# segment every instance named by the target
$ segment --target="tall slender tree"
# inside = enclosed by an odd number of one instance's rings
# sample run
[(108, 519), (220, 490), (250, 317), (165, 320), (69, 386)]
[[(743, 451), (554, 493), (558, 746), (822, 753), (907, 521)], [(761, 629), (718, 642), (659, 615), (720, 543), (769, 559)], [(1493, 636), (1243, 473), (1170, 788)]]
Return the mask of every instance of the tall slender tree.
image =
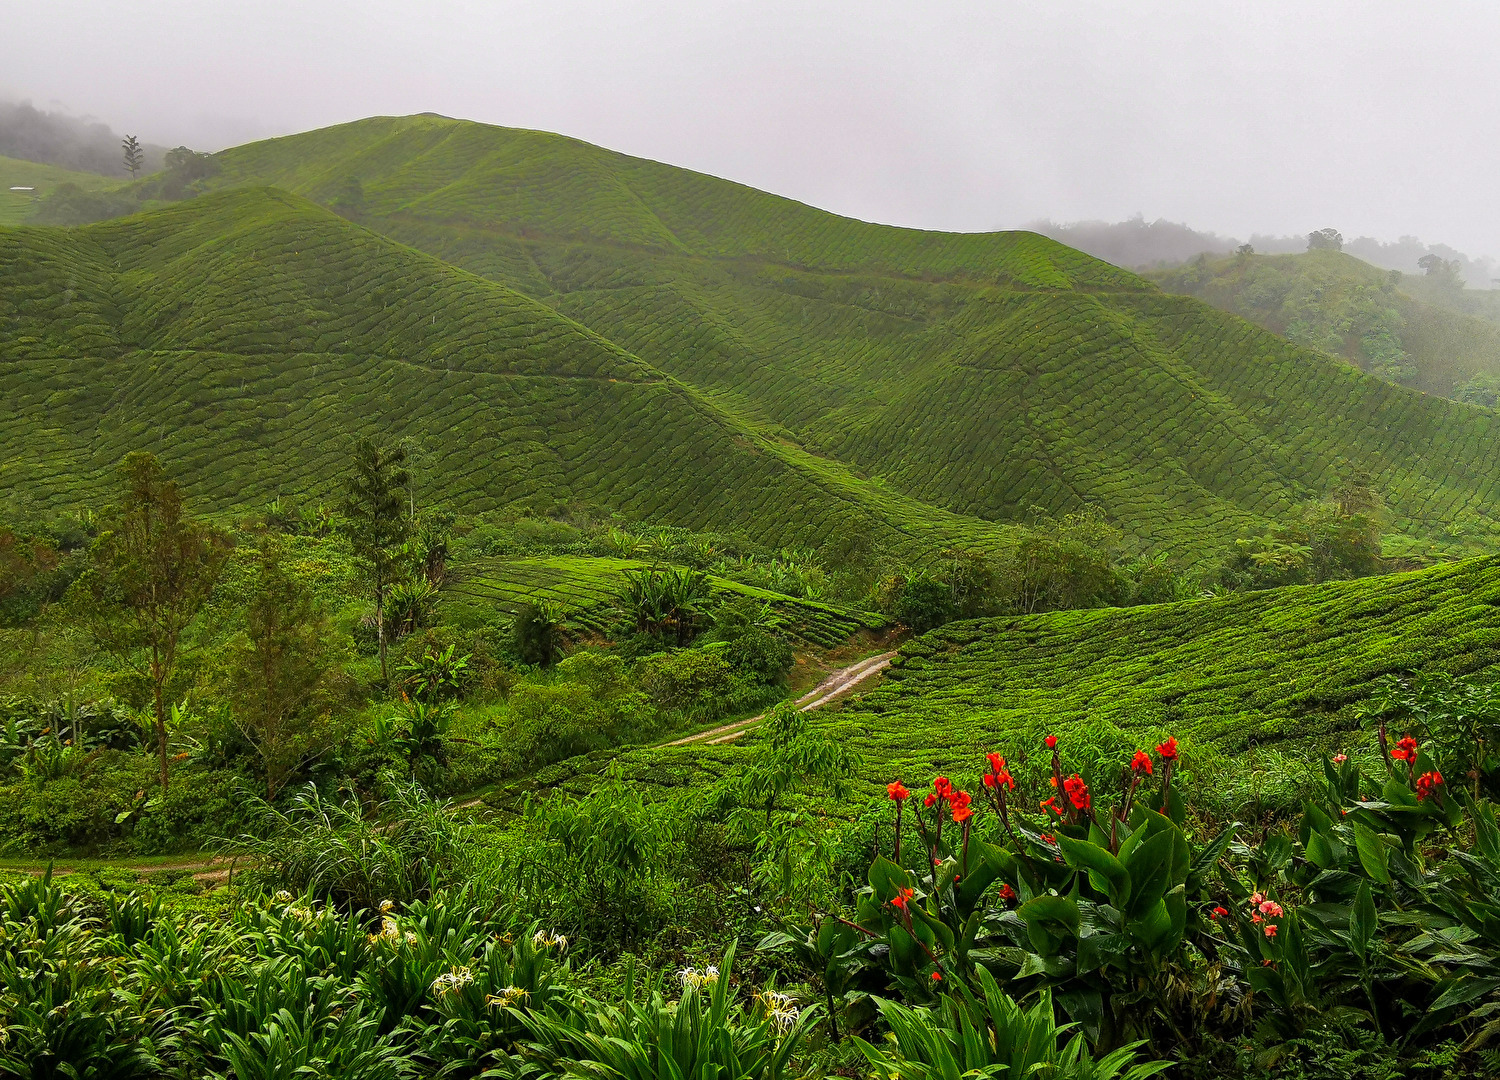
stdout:
[(155, 456), (140, 451), (126, 456), (118, 471), (123, 493), (92, 550), (92, 565), (72, 588), (75, 609), (98, 643), (150, 686), (161, 787), (168, 788), (169, 776), (166, 688), (181, 657), (183, 635), (206, 603), (232, 546), (227, 536), (209, 523), (186, 516), (177, 483), (167, 479)]
[(135, 135), (128, 135), (122, 141), (122, 160), (125, 167), (130, 173), (133, 180), (143, 166), (144, 157), (142, 147)]
[(399, 446), (380, 448), (368, 439), (360, 439), (354, 449), (352, 470), (346, 481), (346, 497), (343, 510), (346, 521), (346, 532), (358, 560), (363, 564), (373, 588), (382, 683), (388, 685), (385, 603), (389, 589), (398, 576), (412, 522), (407, 513), (405, 450)]
[(236, 726), (261, 759), (266, 785), (266, 799), (270, 801), (297, 771), (325, 754), (332, 744), (333, 729), (328, 721), (332, 695), (328, 692), (333, 663), (328, 620), (309, 590), (286, 570), (280, 542), (268, 538), (259, 551), (258, 566), (246, 612), (246, 636), (231, 647), (230, 689), (234, 706), (232, 714)]

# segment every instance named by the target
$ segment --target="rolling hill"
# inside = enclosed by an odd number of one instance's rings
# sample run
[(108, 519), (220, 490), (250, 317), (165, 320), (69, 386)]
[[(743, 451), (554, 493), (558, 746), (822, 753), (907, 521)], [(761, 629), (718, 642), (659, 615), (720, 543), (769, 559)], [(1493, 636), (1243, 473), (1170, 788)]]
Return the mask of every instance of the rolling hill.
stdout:
[(1365, 370), (1430, 393), (1453, 397), (1475, 376), (1500, 379), (1500, 328), (1495, 319), (1492, 292), (1439, 287), (1423, 278), (1379, 269), (1349, 254), (1320, 249), (1296, 255), (1230, 257), (1148, 274), (1167, 291), (1195, 296), (1288, 338), (1353, 362)]
[(1143, 279), (1031, 233), (943, 234), (857, 222), (725, 181), (556, 136), (425, 116), (369, 120), (225, 151), (219, 184), (277, 184), (339, 209), (368, 227), (530, 295), (702, 393), (774, 438), (827, 459), (918, 501), (987, 520), (1018, 520), (1037, 507), (1055, 513), (1098, 503), (1137, 544), (1195, 556), (1328, 490), (1345, 472), (1368, 472), (1390, 500), (1398, 528), (1429, 537), (1457, 518), (1482, 532), (1493, 527), (1486, 492), (1498, 465), (1488, 445), (1493, 418), (1390, 387), (1191, 300), (1166, 296)]
[(1200, 560), (1359, 472), (1386, 494), (1396, 530), (1439, 541), (1452, 532), (1499, 543), (1497, 416), (1402, 389), (1043, 237), (1027, 233), (947, 234), (861, 223), (740, 185), (551, 135), (426, 116), (369, 120), (237, 148), (217, 155), (219, 192), (163, 210), (79, 229), (0, 231), (0, 385), (19, 408), (0, 427), (0, 475), (6, 487), (56, 505), (78, 497), (125, 448), (152, 445), (177, 458), (195, 492), (225, 509), (285, 492), (330, 490), (340, 439), (357, 432), (426, 438), (435, 493), (466, 509), (577, 499), (687, 527), (739, 530), (759, 539), (812, 546), (845, 528), (906, 542), (1004, 544), (1009, 521), (1096, 504), (1140, 547)]
[(602, 338), (526, 297), (370, 233), (298, 197), (260, 189), (208, 196), (173, 208), (77, 230), (0, 230), (0, 388), (9, 407), (0, 427), (0, 488), (54, 506), (97, 495), (114, 464), (128, 449), (152, 448), (209, 507), (255, 506), (281, 492), (331, 495), (350, 436), (421, 437), (436, 493), (461, 508), (477, 511), (519, 503), (545, 506), (575, 498), (686, 526), (741, 530), (784, 543), (810, 543), (841, 528), (963, 537), (986, 529), (854, 481), (842, 469), (782, 450), (685, 387)]

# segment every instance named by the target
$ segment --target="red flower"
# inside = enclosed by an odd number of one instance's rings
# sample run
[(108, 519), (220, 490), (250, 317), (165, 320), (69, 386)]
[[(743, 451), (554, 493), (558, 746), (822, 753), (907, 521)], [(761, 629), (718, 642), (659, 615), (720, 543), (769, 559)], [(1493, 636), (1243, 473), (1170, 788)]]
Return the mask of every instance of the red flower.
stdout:
[(1134, 754), (1131, 764), (1132, 773), (1150, 775), (1153, 773), (1153, 764), (1151, 759), (1148, 754), (1141, 750), (1137, 750)]
[(1040, 834), (1040, 839), (1049, 844), (1056, 845), (1056, 840), (1054, 836), (1049, 834)]
[(938, 799), (938, 795), (930, 793), (924, 797), (923, 803), (924, 807), (929, 808), (934, 806)]
[(1048, 749), (1055, 749), (1057, 745), (1058, 739), (1056, 735), (1050, 735), (1045, 738), (1045, 743)]
[(1342, 753), (1333, 755), (1332, 762), (1337, 765), (1343, 765), (1347, 760), (1347, 755)]
[(1212, 920), (1216, 921), (1229, 914), (1228, 910), (1221, 906), (1215, 906), (1209, 913)]
[(1420, 743), (1414, 738), (1408, 735), (1398, 741), (1396, 749), (1391, 752), (1392, 757), (1398, 760), (1414, 763)]
[(891, 902), (896, 907), (904, 911), (907, 910), (907, 905), (914, 895), (914, 890), (910, 888), (899, 889), (897, 894)]
[(938, 971), (933, 971), (931, 974), (932, 981), (936, 982), (940, 982), (943, 978), (942, 974)]
[(1277, 933), (1277, 925), (1268, 923), (1264, 928), (1264, 933), (1267, 938), (1275, 938)]
[(1006, 786), (1011, 790), (1015, 790), (1016, 784), (1008, 769), (1006, 761), (1003, 756), (996, 753), (989, 753), (987, 757), (991, 770), (984, 775), (983, 782), (988, 787)]
[(1177, 741), (1174, 736), (1169, 736), (1167, 740), (1155, 748), (1158, 755), (1165, 761), (1176, 761), (1178, 758), (1178, 750)]
[(934, 779), (933, 786), (935, 791), (939, 797), (947, 797), (952, 790), (951, 782), (945, 776), (940, 776)]
[(1058, 786), (1058, 779), (1055, 775), (1049, 778), (1049, 783), (1055, 790)]
[(1079, 775), (1076, 774), (1064, 781), (1064, 787), (1073, 806), (1078, 810), (1087, 811), (1091, 809), (1091, 796), (1086, 784)]
[(1438, 786), (1444, 783), (1443, 777), (1436, 771), (1429, 771), (1418, 777), (1416, 783), (1416, 794), (1419, 801), (1425, 801), (1435, 793)]
[(902, 802), (909, 798), (910, 794), (909, 790), (898, 780), (887, 785), (888, 798), (893, 801)]
[(1056, 795), (1041, 802), (1039, 805), (1043, 809), (1054, 813), (1060, 817), (1065, 813), (1060, 807), (1056, 805)]
[(972, 816), (973, 812), (970, 807), (971, 797), (967, 791), (960, 790), (953, 793), (949, 799), (952, 810), (952, 814), (954, 822), (963, 822)]
[(961, 823), (967, 820), (973, 816), (973, 810), (967, 807), (954, 807), (952, 811), (952, 818), (955, 823)]
[(1015, 899), (1017, 895), (1012, 886), (1007, 883), (1003, 883), (999, 891), (999, 897), (1003, 900), (1009, 901)]

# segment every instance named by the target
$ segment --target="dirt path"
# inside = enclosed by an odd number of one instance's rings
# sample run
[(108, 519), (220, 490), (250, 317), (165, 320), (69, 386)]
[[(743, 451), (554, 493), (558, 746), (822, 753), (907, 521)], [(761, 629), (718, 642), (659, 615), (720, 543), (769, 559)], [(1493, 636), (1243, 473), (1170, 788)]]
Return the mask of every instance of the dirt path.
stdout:
[[(796, 700), (799, 711), (808, 711), (820, 707), (888, 667), (896, 652), (892, 651), (867, 658), (855, 664), (831, 673), (811, 691)], [(698, 743), (717, 745), (733, 741), (741, 736), (764, 717), (764, 713), (759, 715), (663, 744), (674, 746)]]

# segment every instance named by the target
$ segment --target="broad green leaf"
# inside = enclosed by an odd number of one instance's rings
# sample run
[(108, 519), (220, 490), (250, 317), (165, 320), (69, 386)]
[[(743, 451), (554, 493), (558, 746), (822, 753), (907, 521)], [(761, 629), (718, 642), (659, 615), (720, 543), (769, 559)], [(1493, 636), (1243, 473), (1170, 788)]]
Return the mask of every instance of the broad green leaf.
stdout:
[(1360, 862), (1366, 873), (1371, 879), (1383, 884), (1390, 884), (1391, 878), (1389, 871), (1387, 847), (1377, 833), (1366, 825), (1356, 822), (1352, 826), (1356, 841), (1356, 847)]
[(1106, 893), (1112, 905), (1123, 911), (1128, 902), (1131, 888), (1131, 877), (1129, 872), (1114, 855), (1105, 849), (1089, 841), (1074, 840), (1065, 836), (1057, 836), (1058, 844), (1068, 865), (1088, 871), (1092, 881), (1103, 881), (1095, 887)]

